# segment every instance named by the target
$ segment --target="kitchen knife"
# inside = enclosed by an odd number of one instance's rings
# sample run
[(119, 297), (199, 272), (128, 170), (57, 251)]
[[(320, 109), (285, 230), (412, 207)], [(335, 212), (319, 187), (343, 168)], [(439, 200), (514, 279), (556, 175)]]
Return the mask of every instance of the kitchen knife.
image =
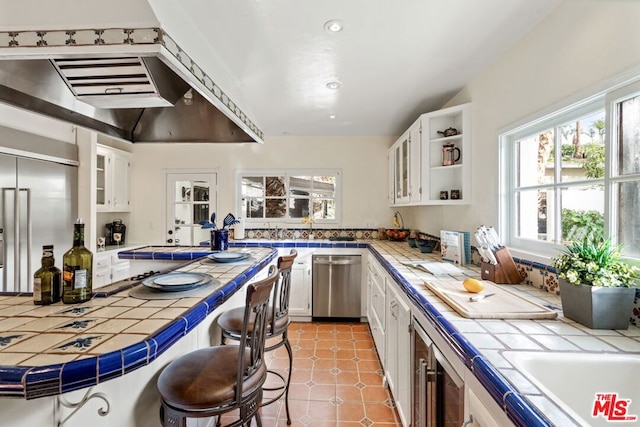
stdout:
[(469, 297), (469, 301), (472, 302), (476, 302), (481, 301), (492, 296), (496, 295), (496, 293), (490, 293), (492, 294), (481, 295)]

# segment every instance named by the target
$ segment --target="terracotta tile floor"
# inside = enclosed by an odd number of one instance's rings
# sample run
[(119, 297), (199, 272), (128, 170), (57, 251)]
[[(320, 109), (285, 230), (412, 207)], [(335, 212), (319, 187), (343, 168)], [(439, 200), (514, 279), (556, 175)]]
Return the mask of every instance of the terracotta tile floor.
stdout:
[[(289, 337), (294, 353), (293, 371), (289, 398), (292, 426), (355, 427), (381, 426), (394, 427), (400, 424), (388, 391), (383, 385), (382, 371), (367, 323), (315, 323), (292, 323), (289, 328)], [(263, 427), (286, 426), (286, 414), (283, 398), (276, 402), (261, 409)], [(288, 360), (284, 346), (267, 354), (269, 368), (284, 374), (288, 368)], [(222, 423), (232, 420), (223, 416)], [(277, 383), (270, 374), (269, 382)], [(265, 392), (266, 399), (269, 392)]]

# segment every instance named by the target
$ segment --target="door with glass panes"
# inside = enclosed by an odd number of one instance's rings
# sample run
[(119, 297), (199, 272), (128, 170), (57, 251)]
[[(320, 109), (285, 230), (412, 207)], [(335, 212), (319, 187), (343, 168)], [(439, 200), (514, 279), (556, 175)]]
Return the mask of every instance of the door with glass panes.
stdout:
[(202, 229), (200, 222), (211, 219), (211, 215), (215, 211), (216, 201), (216, 173), (167, 173), (167, 218), (165, 242), (170, 245), (195, 246), (210, 240), (210, 229)]

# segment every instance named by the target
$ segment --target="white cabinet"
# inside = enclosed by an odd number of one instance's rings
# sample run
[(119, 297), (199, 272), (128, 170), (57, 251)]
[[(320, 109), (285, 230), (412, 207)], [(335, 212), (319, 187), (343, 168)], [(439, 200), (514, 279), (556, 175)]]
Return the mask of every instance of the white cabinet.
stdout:
[(102, 212), (125, 212), (130, 210), (129, 187), (129, 179), (131, 163), (131, 155), (127, 152), (111, 148), (106, 146), (98, 145), (96, 153), (96, 210)]
[(389, 152), (390, 179), (389, 182), (393, 189), (390, 193), (390, 204), (395, 205), (402, 205), (415, 203), (420, 201), (421, 195), (420, 169), (421, 129), (420, 119), (418, 120), (394, 143)]
[(385, 376), (394, 400), (402, 425), (406, 426), (410, 424), (411, 418), (411, 352), (407, 350), (411, 349), (411, 313), (409, 304), (403, 298), (395, 283), (391, 278), (387, 278), (386, 291), (386, 361), (384, 365)]
[(289, 309), (290, 317), (307, 317), (312, 315), (311, 308), (311, 263), (309, 257), (299, 259), (297, 257), (292, 267), (291, 276), (290, 304)]
[(385, 351), (385, 280), (381, 269), (378, 263), (374, 260), (370, 259), (367, 270), (368, 301), (367, 316), (374, 343), (380, 359), (384, 367), (386, 354)]
[[(471, 196), (471, 124), (470, 103), (422, 114), (414, 123), (389, 149), (389, 203), (394, 206), (401, 205), (430, 205), (469, 204)], [(444, 136), (443, 131), (451, 129), (455, 129), (455, 135)]]
[(96, 253), (94, 257), (93, 282), (93, 289), (95, 289), (122, 280), (127, 279), (130, 275), (130, 261), (119, 259), (117, 252), (121, 250), (101, 252)]

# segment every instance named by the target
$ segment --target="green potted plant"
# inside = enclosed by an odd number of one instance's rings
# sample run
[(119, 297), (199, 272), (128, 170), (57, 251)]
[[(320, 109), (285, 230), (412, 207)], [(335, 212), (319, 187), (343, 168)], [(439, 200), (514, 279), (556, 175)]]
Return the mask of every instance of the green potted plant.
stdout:
[(627, 329), (631, 315), (636, 291), (634, 280), (640, 276), (640, 271), (637, 267), (630, 265), (622, 259), (620, 247), (613, 245), (610, 239), (597, 240), (588, 237), (570, 243), (562, 253), (553, 259), (554, 265), (558, 273), (560, 285), (560, 293), (564, 316), (593, 329)]

